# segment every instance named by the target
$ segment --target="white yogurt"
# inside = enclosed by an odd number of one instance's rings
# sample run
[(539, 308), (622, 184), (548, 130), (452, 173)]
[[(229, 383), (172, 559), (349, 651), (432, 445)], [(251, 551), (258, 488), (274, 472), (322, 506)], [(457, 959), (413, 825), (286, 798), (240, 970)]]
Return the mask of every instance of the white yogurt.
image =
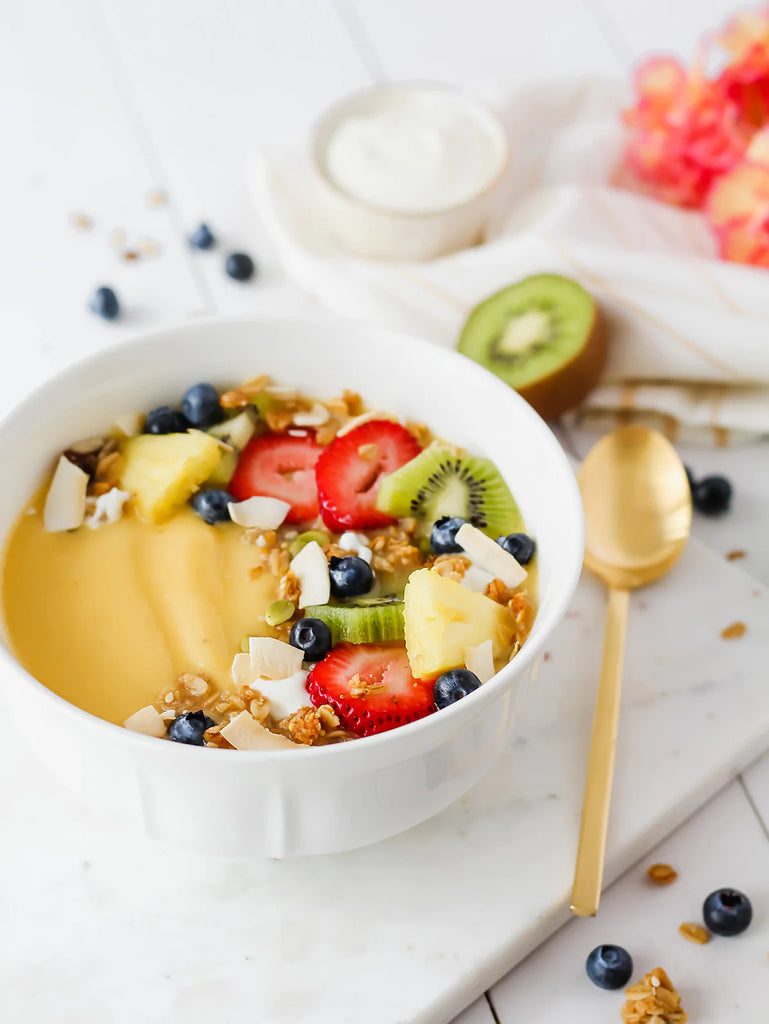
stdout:
[(341, 120), (329, 136), (325, 151), (326, 170), (332, 181), (349, 195), (381, 208), (406, 212), (430, 212), (445, 209), (465, 202), (484, 190), (498, 174), (506, 159), (506, 144), (495, 120), (471, 100), (449, 90), (415, 88), (379, 94), (369, 110), (360, 109)]

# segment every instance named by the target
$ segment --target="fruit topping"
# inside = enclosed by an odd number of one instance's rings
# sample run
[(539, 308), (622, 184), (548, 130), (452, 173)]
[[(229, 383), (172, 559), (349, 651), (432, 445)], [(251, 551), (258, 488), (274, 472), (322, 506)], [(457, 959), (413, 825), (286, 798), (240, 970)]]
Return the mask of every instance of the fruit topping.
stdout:
[(219, 423), (209, 428), (208, 433), (233, 447), (238, 451), (242, 450), (255, 433), (258, 420), (258, 415), (255, 409), (247, 408), (232, 418)]
[(229, 502), (229, 515), (233, 522), (246, 528), (251, 528), (263, 530), (274, 530), (283, 523), (291, 507), (289, 503), (276, 498), (260, 496), (254, 496), (240, 502)]
[(333, 557), (329, 560), (330, 590), (333, 596), (338, 599), (352, 598), (361, 596), (368, 593), (374, 585), (374, 573), (367, 561), (357, 556), (348, 556), (343, 558)]
[(186, 432), (189, 425), (182, 414), (165, 405), (153, 410), (148, 414), (144, 423), (143, 432), (147, 434), (161, 435)]
[(137, 711), (124, 721), (124, 728), (157, 738), (164, 738), (167, 733), (166, 723), (154, 706), (149, 705)]
[(108, 321), (113, 321), (119, 318), (120, 314), (120, 305), (117, 296), (113, 289), (107, 286), (103, 286), (96, 289), (89, 302), (89, 308), (91, 312)]
[(449, 706), (480, 687), (482, 682), (474, 673), (466, 669), (453, 669), (439, 676), (434, 685), (434, 703), (439, 710)]
[(313, 605), (306, 608), (306, 614), (316, 620), (322, 620), (330, 629), (334, 645), (341, 642), (358, 643), (378, 643), (402, 639), (404, 634), (403, 602), (392, 599), (384, 599), (378, 604)]
[(216, 441), (203, 433), (194, 433), (154, 435), (144, 434), (124, 440), (121, 447), (124, 458), (121, 479), (121, 489), (129, 491), (133, 495), (139, 514), (156, 523), (166, 519), (176, 507), (183, 505), (209, 476), (220, 459), (221, 451)]
[(299, 607), (304, 608), (309, 605), (326, 604), (330, 596), (330, 585), (329, 566), (322, 548), (316, 541), (309, 541), (292, 560), (290, 564), (290, 571), (296, 579), (300, 589)]
[(706, 899), (703, 905), (703, 916), (706, 926), (716, 935), (727, 937), (738, 935), (747, 929), (752, 919), (752, 907), (750, 901), (744, 894), (737, 890), (728, 888), (712, 892)]
[(316, 466), (317, 490), (323, 522), (331, 529), (340, 530), (386, 526), (394, 521), (388, 510), (377, 507), (377, 497), (382, 479), (419, 455), (421, 449), (414, 437), (403, 427), (391, 421), (372, 420), (359, 426), (343, 436), (337, 436), (321, 455)]
[(48, 490), (43, 515), (44, 527), (47, 532), (57, 532), (75, 529), (82, 525), (86, 511), (86, 493), (89, 481), (89, 475), (63, 455), (61, 455)]
[(514, 589), (526, 579), (527, 573), (508, 550), (494, 541), (471, 524), (465, 523), (457, 532), (456, 538), (461, 548), (476, 566), (501, 580), (509, 589)]
[(534, 540), (524, 533), (515, 533), (497, 538), (497, 544), (507, 552), (522, 566), (528, 565), (535, 553), (536, 544)]
[(335, 648), (320, 662), (314, 666), (307, 679), (307, 689), (314, 706), (331, 705), (344, 728), (358, 736), (366, 736), (386, 731), (426, 716), (434, 710), (432, 680), (415, 678), (411, 675), (407, 654), (401, 645), (353, 644), (344, 643)]
[(194, 510), (206, 523), (213, 525), (217, 523), (229, 521), (231, 517), (229, 509), (231, 502), (231, 495), (224, 490), (209, 488), (195, 493), (191, 499), (191, 503)]
[(251, 668), (257, 677), (275, 680), (287, 678), (297, 673), (301, 668), (303, 659), (302, 651), (290, 644), (272, 637), (252, 636), (249, 640), (249, 653)]
[(458, 456), (448, 449), (430, 447), (402, 467), (382, 480), (377, 501), (377, 508), (396, 517), (414, 517), (429, 525), (446, 517), (461, 518), (494, 536), (514, 531), (523, 525), (519, 511), (507, 485), (491, 460), (468, 455)]
[(434, 523), (430, 536), (430, 543), (432, 551), (435, 555), (458, 553), (462, 550), (456, 539), (457, 532), (461, 526), (465, 524), (466, 520), (459, 517), (443, 516)]
[(173, 741), (190, 745), (204, 746), (205, 742), (204, 735), (206, 731), (214, 726), (214, 721), (200, 711), (182, 713), (172, 720), (168, 727), (168, 738)]
[(500, 656), (511, 646), (513, 635), (513, 621), (506, 608), (483, 595), (467, 589), (457, 582), (426, 568), (412, 573), (406, 585), (404, 599), (404, 626), (405, 640), (412, 672), (419, 678), (432, 677), (450, 669), (464, 667), (466, 650), (491, 639), (494, 656)]
[(189, 243), (192, 248), (200, 250), (209, 250), (215, 246), (216, 240), (207, 223), (200, 223), (189, 236)]
[(182, 412), (189, 424), (200, 429), (205, 429), (221, 422), (224, 417), (224, 411), (221, 406), (217, 390), (210, 383), (199, 383), (190, 387), (183, 396), (182, 405)]
[(717, 516), (726, 512), (730, 506), (732, 495), (732, 487), (728, 480), (722, 476), (714, 475), (705, 477), (694, 484), (692, 494), (693, 505), (700, 512), (709, 516)]
[(493, 645), (491, 640), (487, 640), (474, 647), (467, 648), (464, 653), (465, 659), (465, 667), (479, 679), (482, 684), (494, 676), (495, 672)]
[(229, 486), (231, 493), (239, 502), (256, 495), (275, 497), (289, 503), (291, 507), (286, 522), (296, 523), (315, 518), (318, 514), (318, 500), (315, 476), (316, 463), (324, 449), (317, 445), (311, 435), (294, 436), (283, 434), (265, 434), (250, 441), (242, 452)]
[(255, 266), (251, 257), (244, 253), (233, 253), (227, 256), (225, 263), (225, 270), (228, 276), (235, 280), (242, 282), (250, 280), (254, 274), (255, 270)]
[(591, 981), (599, 987), (604, 989), (611, 990), (622, 988), (629, 983), (633, 970), (633, 963), (630, 954), (622, 947), (608, 944), (604, 944), (593, 949), (588, 956), (586, 962), (586, 972)]
[(329, 625), (318, 617), (307, 617), (295, 623), (290, 632), (289, 643), (303, 652), (304, 660), (311, 661), (318, 661), (325, 657), (332, 648), (332, 634)]
[(606, 356), (606, 344), (595, 300), (575, 281), (555, 274), (540, 274), (522, 280), (492, 295), (473, 309), (462, 330), (458, 344), (459, 351), (487, 368), (516, 390), (544, 419), (553, 419), (579, 404), (596, 384), (602, 372)]

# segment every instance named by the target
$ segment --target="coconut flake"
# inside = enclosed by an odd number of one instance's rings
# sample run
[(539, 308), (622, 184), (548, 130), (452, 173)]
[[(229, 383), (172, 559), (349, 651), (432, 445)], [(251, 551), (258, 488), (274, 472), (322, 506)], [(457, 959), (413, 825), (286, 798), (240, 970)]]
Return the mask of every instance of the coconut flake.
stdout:
[(315, 541), (309, 541), (290, 563), (290, 570), (297, 580), (300, 588), (299, 609), (311, 605), (328, 603), (330, 596), (330, 580), (327, 560), (320, 545)]
[(372, 559), (372, 552), (369, 546), (369, 538), (362, 534), (356, 533), (352, 531), (346, 531), (340, 536), (338, 544), (340, 548), (350, 551), (370, 564)]
[(331, 416), (327, 408), (319, 402), (315, 402), (309, 412), (303, 411), (296, 412), (293, 416), (293, 423), (299, 427), (311, 427), (320, 426), (326, 423)]
[(68, 446), (70, 450), (78, 454), (89, 454), (99, 450), (104, 446), (105, 441), (103, 437), (99, 436), (91, 436), (77, 441)]
[(494, 578), (494, 574), (482, 569), (475, 565), (471, 564), (466, 570), (464, 575), (460, 581), (463, 586), (470, 590), (483, 594)]
[(166, 735), (166, 724), (162, 717), (151, 704), (130, 715), (123, 723), (125, 728), (146, 735), (161, 738)]
[(303, 658), (303, 651), (283, 641), (270, 637), (260, 637), (249, 637), (249, 653), (252, 671), (259, 677), (272, 680), (281, 680), (293, 675), (301, 669)]
[(250, 654), (246, 653), (238, 653), (234, 657), (231, 669), (231, 674), (234, 685), (239, 689), (245, 686), (250, 686), (255, 682), (257, 675), (252, 667)]
[(284, 736), (271, 732), (254, 719), (248, 711), (242, 711), (229, 724), (222, 729), (220, 734), (237, 750), (268, 750), (290, 748), (296, 749), (298, 745), (293, 743)]
[(281, 719), (287, 717), (303, 707), (307, 707), (310, 703), (306, 687), (307, 671), (300, 670), (292, 675), (282, 679), (268, 680), (259, 680), (252, 685), (271, 703), (270, 711), (275, 719)]
[(485, 534), (469, 523), (464, 523), (456, 533), (456, 542), (475, 565), (501, 579), (506, 586), (512, 589), (520, 585), (527, 577), (527, 572), (511, 554)]
[(86, 492), (89, 478), (86, 473), (62, 455), (59, 460), (47, 494), (44, 512), (44, 526), (46, 531), (53, 532), (75, 529), (82, 525), (86, 510)]
[(114, 426), (124, 437), (128, 438), (138, 435), (142, 430), (144, 422), (144, 415), (139, 412), (131, 412), (117, 417), (114, 422)]
[(359, 415), (350, 420), (339, 429), (336, 436), (340, 437), (345, 435), (364, 423), (376, 420), (381, 422), (381, 420), (400, 423), (400, 419), (392, 413), (380, 410), (373, 410)]
[(493, 655), (493, 641), (489, 639), (476, 646), (466, 648), (464, 652), (465, 665), (467, 669), (478, 677), (481, 683), (485, 683), (495, 675), (495, 669)]
[(282, 524), (291, 507), (289, 503), (275, 498), (263, 496), (253, 496), (243, 501), (228, 503), (228, 509), (232, 521), (243, 527), (267, 530), (274, 530)]
[(130, 496), (129, 492), (114, 487), (109, 491), (96, 498), (92, 510), (85, 520), (85, 524), (92, 529), (119, 521), (123, 514), (125, 504)]

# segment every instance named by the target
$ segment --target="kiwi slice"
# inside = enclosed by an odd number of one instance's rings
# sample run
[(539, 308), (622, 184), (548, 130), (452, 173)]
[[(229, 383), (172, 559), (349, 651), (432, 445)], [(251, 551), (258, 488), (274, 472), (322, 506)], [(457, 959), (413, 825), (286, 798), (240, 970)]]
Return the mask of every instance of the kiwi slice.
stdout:
[(463, 327), (458, 344), (459, 351), (490, 370), (521, 394), (544, 419), (552, 419), (579, 404), (596, 384), (604, 367), (606, 355), (606, 341), (596, 302), (576, 281), (554, 274), (542, 274), (529, 277), (494, 294), (474, 308)]
[(494, 538), (521, 530), (523, 523), (519, 510), (507, 485), (492, 462), (487, 459), (468, 455), (458, 456), (449, 450), (431, 446), (400, 468), (382, 479), (377, 498), (377, 509), (399, 517), (414, 517), (430, 524), (443, 516), (460, 516)]
[(308, 606), (305, 610), (306, 616), (320, 619), (329, 626), (334, 644), (341, 642), (360, 643), (375, 643), (404, 639), (403, 601), (386, 600), (378, 603)]

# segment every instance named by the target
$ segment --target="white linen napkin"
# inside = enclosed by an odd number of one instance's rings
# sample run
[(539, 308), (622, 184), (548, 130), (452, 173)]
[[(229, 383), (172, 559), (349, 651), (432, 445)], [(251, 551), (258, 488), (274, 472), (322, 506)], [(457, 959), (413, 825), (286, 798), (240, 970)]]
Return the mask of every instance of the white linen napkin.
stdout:
[(617, 172), (622, 142), (620, 112), (626, 97), (617, 82), (584, 79), (532, 85), (493, 103), (508, 129), (512, 152), (511, 171), (500, 190), (484, 244), (442, 258), (420, 263), (385, 263), (346, 254), (318, 213), (314, 178), (305, 147), (291, 142), (254, 156), (248, 170), (251, 193), (291, 278), (336, 312), (392, 325), (452, 347), (471, 307), (496, 290), (530, 273), (559, 272), (575, 277), (596, 296), (609, 322), (611, 346), (605, 378), (577, 415), (582, 422), (648, 419), (674, 437), (695, 435), (717, 445), (769, 433), (769, 275), (767, 271), (718, 261), (706, 224), (699, 213), (675, 209), (622, 188)]

